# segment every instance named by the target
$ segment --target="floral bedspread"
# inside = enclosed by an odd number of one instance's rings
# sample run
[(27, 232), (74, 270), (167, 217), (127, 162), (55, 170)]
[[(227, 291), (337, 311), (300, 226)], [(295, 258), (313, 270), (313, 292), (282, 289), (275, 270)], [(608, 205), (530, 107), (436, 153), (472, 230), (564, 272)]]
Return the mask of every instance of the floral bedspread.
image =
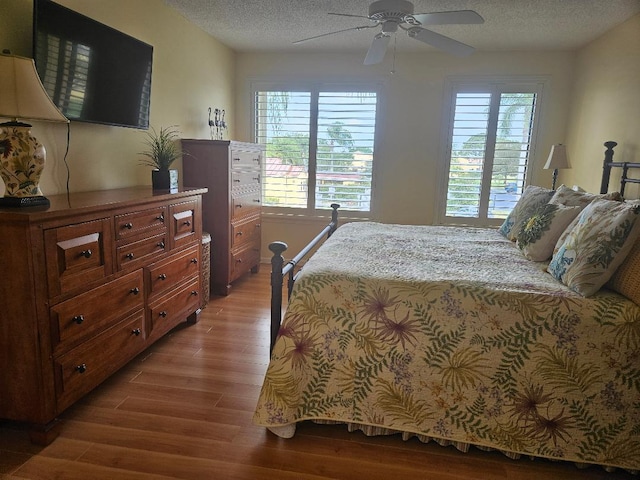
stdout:
[(620, 295), (604, 290), (587, 299), (567, 289), (544, 271), (546, 265), (526, 260), (517, 247), (494, 230), (465, 227), (403, 226), (362, 222), (342, 225), (305, 265), (295, 285), (274, 349), (254, 416), (254, 423), (268, 427), (281, 427), (305, 420), (326, 420), (412, 433), (428, 439), (496, 449), (515, 456), (522, 454), (640, 471), (640, 308)]

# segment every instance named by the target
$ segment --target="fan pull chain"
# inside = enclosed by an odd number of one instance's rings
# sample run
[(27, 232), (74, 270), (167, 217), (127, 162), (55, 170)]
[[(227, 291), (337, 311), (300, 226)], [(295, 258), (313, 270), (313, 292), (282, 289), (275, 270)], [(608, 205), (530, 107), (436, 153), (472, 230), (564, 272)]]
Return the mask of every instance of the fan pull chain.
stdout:
[(390, 72), (391, 76), (395, 74), (395, 69), (396, 53), (397, 39), (397, 35), (394, 35), (394, 44), (393, 53), (392, 68)]

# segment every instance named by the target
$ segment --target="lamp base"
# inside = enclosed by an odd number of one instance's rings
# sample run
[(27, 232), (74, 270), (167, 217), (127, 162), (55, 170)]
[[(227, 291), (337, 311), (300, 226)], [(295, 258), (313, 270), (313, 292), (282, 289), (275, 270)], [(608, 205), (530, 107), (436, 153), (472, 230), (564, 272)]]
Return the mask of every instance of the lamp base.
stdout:
[(15, 208), (17, 207), (50, 206), (50, 201), (46, 197), (42, 196), (33, 196), (29, 197), (0, 197), (0, 208), (5, 207)]

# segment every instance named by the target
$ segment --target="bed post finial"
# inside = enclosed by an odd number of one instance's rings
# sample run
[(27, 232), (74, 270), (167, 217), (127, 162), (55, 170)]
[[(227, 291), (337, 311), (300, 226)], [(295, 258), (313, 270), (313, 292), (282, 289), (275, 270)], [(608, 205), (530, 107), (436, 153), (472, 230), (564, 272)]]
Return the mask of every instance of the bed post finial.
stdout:
[(610, 179), (611, 163), (613, 162), (613, 157), (614, 153), (613, 148), (617, 146), (617, 142), (613, 141), (608, 141), (604, 143), (605, 148), (606, 146), (605, 157), (603, 163), (603, 172), (601, 184), (600, 193), (603, 194), (607, 193), (608, 191)]
[(330, 205), (332, 209), (331, 220), (331, 227), (329, 232), (328, 233), (327, 237), (330, 237), (335, 231), (338, 227), (338, 208), (340, 208), (340, 204), (334, 203)]

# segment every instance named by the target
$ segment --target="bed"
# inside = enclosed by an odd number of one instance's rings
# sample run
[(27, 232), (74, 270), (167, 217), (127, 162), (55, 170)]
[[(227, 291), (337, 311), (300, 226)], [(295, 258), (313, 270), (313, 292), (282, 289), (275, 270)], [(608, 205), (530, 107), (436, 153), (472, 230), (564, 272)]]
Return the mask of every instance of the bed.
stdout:
[[(513, 459), (523, 455), (640, 472), (640, 270), (640, 208), (603, 188), (599, 196), (578, 192), (562, 186), (556, 191), (535, 190), (540, 196), (536, 210), (565, 216), (541, 253), (524, 233), (529, 227), (540, 235), (522, 199), (500, 230), (466, 227), (388, 225), (371, 222), (348, 223), (338, 228), (337, 204), (333, 210), (332, 221), (303, 251), (287, 263), (282, 256), (287, 244), (272, 243), (272, 353), (253, 420), (285, 439), (294, 435), (297, 422), (343, 423), (368, 435), (399, 434), (466, 450), (471, 446), (500, 451)], [(627, 216), (617, 224), (605, 223), (609, 240), (617, 245), (616, 261), (603, 260), (613, 272), (595, 281), (583, 245), (589, 222), (604, 212), (611, 218), (618, 209)], [(627, 172), (640, 164), (613, 163), (613, 142), (607, 142), (603, 172), (603, 186), (614, 166), (623, 168), (621, 192), (627, 183), (637, 183)], [(289, 302), (282, 319), (282, 280), (289, 277)], [(328, 237), (297, 274), (294, 267), (324, 238)], [(584, 205), (572, 205), (566, 198), (578, 199)]]

